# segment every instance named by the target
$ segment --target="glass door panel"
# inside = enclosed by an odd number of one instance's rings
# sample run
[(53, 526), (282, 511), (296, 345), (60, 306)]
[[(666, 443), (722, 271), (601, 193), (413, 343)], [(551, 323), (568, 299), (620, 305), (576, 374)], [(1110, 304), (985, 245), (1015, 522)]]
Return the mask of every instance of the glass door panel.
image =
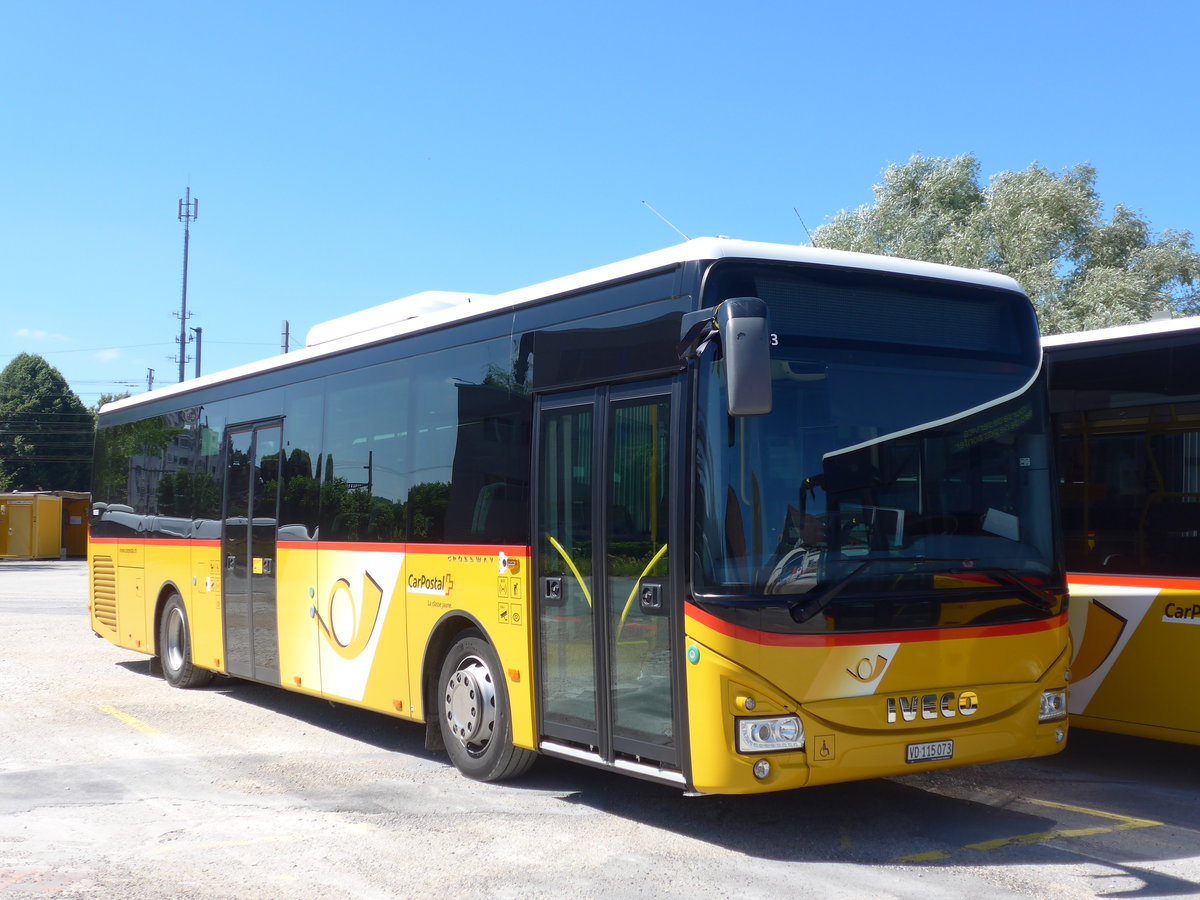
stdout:
[(611, 401), (609, 414), (607, 499), (606, 560), (610, 649), (610, 687), (615, 748), (641, 754), (642, 748), (624, 744), (623, 739), (666, 747), (673, 745), (671, 670), (671, 631), (666, 600), (669, 569), (667, 499), (669, 449), (669, 401), (661, 397)]
[(578, 744), (610, 762), (620, 755), (677, 765), (673, 644), (679, 615), (672, 597), (670, 523), (672, 386), (664, 381), (651, 384), (601, 388), (540, 401), (537, 416), (538, 491), (536, 556), (541, 729), (546, 737)]
[(230, 433), (226, 459), (226, 494), (222, 544), (223, 573), (222, 582), (226, 665), (228, 673), (245, 677), (253, 677), (250, 643), (249, 554), (250, 489), (253, 469), (253, 430), (244, 430)]
[(278, 507), (281, 490), (281, 429), (277, 424), (255, 429), (254, 456), (254, 471), (250, 525), (250, 571), (251, 639), (255, 678), (265, 681), (279, 681), (277, 594), (277, 559)]
[(228, 673), (271, 683), (279, 680), (276, 568), (277, 540), (277, 512), (281, 482), (280, 462), (281, 428), (277, 423), (231, 431), (227, 448), (225, 512), (222, 537), (223, 578), (222, 582), (226, 664)]
[(593, 746), (597, 743), (598, 719), (596, 680), (593, 556), (593, 462), (594, 412), (590, 405), (543, 410), (540, 429), (539, 524), (539, 587), (542, 599), (539, 618), (541, 653), (542, 710), (547, 733)]

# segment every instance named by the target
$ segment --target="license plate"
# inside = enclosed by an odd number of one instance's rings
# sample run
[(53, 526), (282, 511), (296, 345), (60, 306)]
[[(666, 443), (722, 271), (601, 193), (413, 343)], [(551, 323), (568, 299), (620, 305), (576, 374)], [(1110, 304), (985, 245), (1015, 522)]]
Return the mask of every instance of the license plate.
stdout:
[(953, 740), (948, 740), (909, 744), (906, 749), (906, 762), (915, 763), (932, 761), (947, 760), (953, 758)]

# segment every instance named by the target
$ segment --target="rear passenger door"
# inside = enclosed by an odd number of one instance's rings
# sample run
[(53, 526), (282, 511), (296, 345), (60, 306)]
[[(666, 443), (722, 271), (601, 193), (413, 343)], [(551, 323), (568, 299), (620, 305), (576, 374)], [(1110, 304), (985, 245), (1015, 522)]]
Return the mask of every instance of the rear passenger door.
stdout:
[(228, 431), (225, 459), (225, 496), (222, 532), (222, 602), (227, 670), (230, 674), (268, 683), (280, 683), (277, 607), (277, 517), (282, 484), (281, 450), (282, 426), (281, 421), (232, 426)]

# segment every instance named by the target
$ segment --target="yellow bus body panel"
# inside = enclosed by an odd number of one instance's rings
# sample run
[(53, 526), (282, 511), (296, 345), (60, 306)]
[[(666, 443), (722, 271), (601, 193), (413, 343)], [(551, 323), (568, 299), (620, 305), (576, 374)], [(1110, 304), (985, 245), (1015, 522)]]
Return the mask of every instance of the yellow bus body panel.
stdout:
[(280, 673), (282, 687), (320, 694), (329, 699), (417, 721), (425, 721), (428, 715), (422, 696), (425, 668), (431, 666), (435, 675), (441, 661), (427, 657), (427, 644), (441, 621), (451, 619), (475, 623), (495, 649), (508, 690), (515, 744), (529, 748), (536, 747), (533, 701), (532, 645), (528, 625), (528, 549), (408, 545), (407, 549), (281, 545), (277, 607), (279, 627)]
[(314, 548), (282, 545), (276, 549), (280, 575), (277, 584), (277, 612), (281, 685), (290, 689), (305, 693), (321, 694), (321, 665), (315, 612), (317, 607), (317, 566), (318, 554)]
[[(1067, 622), (1014, 634), (990, 633), (971, 628), (933, 630), (918, 640), (910, 633), (836, 640), (815, 636), (808, 646), (772, 644), (769, 636), (734, 632), (688, 607), (685, 647), (692, 786), (700, 792), (749, 793), (860, 779), (1001, 759), (1046, 755), (1061, 749), (1065, 722), (1035, 724), (1041, 691), (1065, 684)], [(533, 750), (537, 743), (528, 549), (423, 545), (322, 545), (281, 541), (278, 552), (277, 606), (281, 686), (419, 722), (436, 713), (425, 708), (421, 686), (441, 660), (426, 658), (431, 635), (448, 620), (478, 626), (497, 652), (512, 711), (514, 744)], [(173, 584), (183, 595), (192, 629), (193, 663), (206, 668), (225, 671), (219, 544), (92, 543), (93, 628), (115, 644), (150, 654), (156, 601)], [(805, 750), (770, 753), (771, 775), (759, 780), (751, 771), (760, 755), (738, 755), (735, 730), (737, 717), (798, 713), (808, 742)], [(975, 692), (979, 709), (974, 715), (885, 723), (886, 698), (950, 694)], [(951, 760), (905, 765), (907, 743), (953, 739), (955, 752)]]
[[(529, 621), (529, 549), (424, 545), (325, 545), (281, 541), (277, 549), (276, 608), (281, 687), (417, 721), (428, 717), (421, 691), (427, 666), (435, 677), (441, 661), (426, 652), (433, 632), (446, 620), (478, 627), (496, 651), (509, 697), (515, 744), (532, 749), (536, 747), (532, 633)], [(193, 664), (225, 673), (220, 544), (210, 542), (106, 540), (89, 544), (92, 629), (118, 646), (148, 654), (155, 653), (154, 619), (159, 600), (174, 586), (183, 597), (191, 632)]]
[(1200, 745), (1200, 706), (1188, 686), (1195, 681), (1195, 665), (1200, 647), (1200, 579), (1074, 575), (1069, 580), (1072, 597), (1071, 626), (1075, 647), (1069, 708), (1074, 724), (1093, 729)]
[(220, 672), (225, 672), (224, 652), (223, 615), (221, 601), (221, 552), (219, 546), (204, 545), (191, 547), (190, 560), (191, 579), (187, 585), (181, 585), (191, 629), (193, 664)]
[[(431, 545), (413, 545), (401, 597), (408, 611), (409, 634), (413, 636), (408, 661), (411, 683), (419, 684), (423, 665), (441, 666), (438, 660), (425, 660), (425, 645), (439, 623), (448, 616), (466, 615), (477, 622), (496, 651), (506, 685), (513, 722), (513, 738), (515, 745), (533, 750), (537, 745), (534, 709), (534, 675), (528, 575), (530, 569), (528, 548), (499, 549), (439, 547)], [(424, 710), (419, 692), (413, 697), (414, 717), (424, 720), (436, 712)]]
[[(941, 630), (920, 635), (900, 632), (883, 636), (864, 635), (853, 643), (843, 639), (806, 646), (763, 643), (772, 636), (737, 635), (689, 607), (686, 644), (691, 763), (694, 787), (700, 792), (749, 793), (887, 776), (905, 772), (1053, 754), (1064, 747), (1066, 721), (1037, 723), (1042, 691), (1065, 686), (1068, 638), (1065, 616), (1047, 627), (1014, 634), (980, 635), (980, 629)], [(736, 718), (798, 713), (807, 741), (805, 750), (742, 755), (737, 752)], [(939, 762), (905, 763), (908, 743), (953, 740), (953, 757)], [(933, 719), (918, 712), (912, 721), (887, 722), (888, 697), (917, 709), (932, 695)], [(977, 696), (978, 708), (969, 716), (958, 713), (957, 698), (965, 691)], [(772, 770), (765, 780), (754, 777), (753, 765), (766, 758)]]
[(223, 673), (224, 638), (222, 629), (219, 546), (193, 545), (183, 541), (166, 542), (148, 549), (144, 540), (92, 540), (88, 544), (91, 625), (94, 631), (118, 646), (148, 654), (157, 654), (156, 612), (164, 596), (174, 588), (182, 597), (190, 626), (193, 664)]

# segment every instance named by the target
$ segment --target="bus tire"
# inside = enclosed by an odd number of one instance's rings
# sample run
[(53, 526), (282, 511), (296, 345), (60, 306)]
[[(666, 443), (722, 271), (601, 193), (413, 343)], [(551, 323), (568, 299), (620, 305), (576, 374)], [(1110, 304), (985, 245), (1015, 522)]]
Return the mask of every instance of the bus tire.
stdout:
[(461, 634), (444, 657), (437, 684), (436, 708), (442, 736), (451, 761), (462, 774), (475, 780), (488, 782), (517, 777), (527, 772), (536, 757), (536, 752), (514, 746), (512, 739), (512, 721), (505, 682), (497, 655), (492, 647), (476, 629), (469, 629)]
[(213, 675), (210, 671), (193, 665), (191, 658), (191, 646), (190, 629), (182, 597), (177, 593), (173, 593), (167, 599), (160, 619), (158, 649), (163, 676), (169, 685), (180, 688), (193, 688), (207, 683)]

